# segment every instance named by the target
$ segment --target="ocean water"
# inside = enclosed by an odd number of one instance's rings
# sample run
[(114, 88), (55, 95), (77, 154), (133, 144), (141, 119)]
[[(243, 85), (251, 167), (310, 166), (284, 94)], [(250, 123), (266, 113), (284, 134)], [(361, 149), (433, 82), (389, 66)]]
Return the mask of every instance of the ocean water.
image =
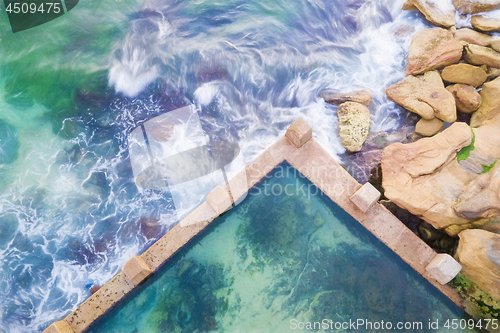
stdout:
[[(88, 329), (87, 333), (226, 332), (291, 332), (295, 331), (340, 332), (472, 332), (462, 311), (354, 219), (322, 193), (308, 180), (285, 161), (253, 188), (242, 203), (213, 222), (201, 237), (195, 239), (168, 262), (151, 278), (105, 316)], [(462, 320), (462, 330), (444, 327), (454, 320)]]
[(131, 0), (102, 1), (82, 0), (73, 10), (51, 22), (13, 34), (2, 3), (0, 14), (0, 331), (11, 333), (39, 332), (55, 320), (62, 318), (90, 295), (89, 286), (104, 284), (121, 269), (126, 260), (145, 249), (178, 222), (169, 190), (139, 190), (134, 182), (127, 144), (128, 135), (141, 124), (154, 117), (187, 105), (197, 108), (203, 129), (211, 136), (238, 143), (244, 161), (249, 162), (282, 135), (289, 124), (300, 115), (314, 127), (314, 136), (331, 155), (341, 162), (344, 151), (337, 135), (336, 107), (327, 104), (317, 96), (324, 89), (352, 90), (367, 89), (373, 93), (371, 132), (395, 131), (406, 113), (385, 98), (384, 88), (404, 77), (405, 54), (413, 33), (427, 25), (416, 13), (400, 11), (403, 0), (312, 0), (282, 1), (201, 0), (165, 1)]

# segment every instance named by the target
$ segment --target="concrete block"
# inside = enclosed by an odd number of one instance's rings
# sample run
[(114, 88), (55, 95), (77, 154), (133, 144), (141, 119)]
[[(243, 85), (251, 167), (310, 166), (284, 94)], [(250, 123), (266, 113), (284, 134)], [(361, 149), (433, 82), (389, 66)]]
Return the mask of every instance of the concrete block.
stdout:
[(74, 333), (74, 332), (65, 320), (61, 320), (53, 323), (42, 332), (44, 333)]
[(374, 186), (369, 183), (365, 183), (362, 187), (355, 192), (350, 198), (350, 199), (364, 214), (368, 211), (373, 204), (379, 200), (381, 194)]
[(138, 285), (154, 273), (152, 271), (150, 268), (141, 256), (135, 256), (129, 260), (124, 266), (122, 270), (124, 274), (134, 285)]
[(299, 117), (298, 119), (293, 122), (287, 130), (285, 135), (295, 146), (299, 148), (312, 138), (312, 129), (310, 125), (306, 121)]
[(450, 281), (461, 271), (462, 267), (454, 258), (447, 254), (437, 254), (426, 267), (426, 271), (435, 279), (442, 285), (446, 284)]
[(229, 194), (225, 187), (219, 185), (207, 195), (206, 201), (218, 215), (223, 213), (231, 208), (233, 203)]

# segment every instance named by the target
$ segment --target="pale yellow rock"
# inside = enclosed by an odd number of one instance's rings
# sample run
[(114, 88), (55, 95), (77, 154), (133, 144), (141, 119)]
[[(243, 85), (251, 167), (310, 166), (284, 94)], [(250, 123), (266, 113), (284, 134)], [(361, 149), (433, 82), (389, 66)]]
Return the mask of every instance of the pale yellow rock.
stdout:
[(500, 52), (500, 39), (495, 39), (493, 40), (492, 40), (490, 44), (491, 48), (498, 52)]
[(408, 62), (406, 70), (406, 75), (414, 75), (419, 74), (436, 69), (444, 67), (451, 64), (458, 63), (462, 56), (464, 42), (455, 39), (452, 32), (441, 28), (424, 29), (416, 33), (413, 38), (410, 47), (408, 57)]
[(476, 112), (473, 115), (470, 123), (472, 127), (476, 127), (481, 125), (485, 121), (493, 118), (500, 113), (500, 77), (499, 77), (487, 83), (483, 84), (482, 89), (479, 93), (482, 101), (480, 106)]
[(327, 90), (320, 93), (320, 97), (321, 97), (328, 103), (336, 105), (339, 105), (348, 101), (361, 103), (366, 105), (370, 104), (372, 100), (371, 93), (365, 90), (360, 90), (344, 93), (331, 90)]
[(339, 121), (339, 137), (340, 135), (342, 145), (350, 152), (356, 152), (361, 151), (363, 144), (368, 137), (370, 125), (370, 112), (366, 105), (354, 102), (347, 102), (340, 105), (337, 114)]
[(456, 119), (456, 109), (455, 100), (452, 94), (445, 89), (441, 77), (437, 71), (432, 71), (419, 76), (409, 76), (404, 80), (386, 89), (387, 97), (391, 100), (412, 112), (419, 114), (422, 118), (430, 120), (436, 117), (446, 122), (454, 122)]
[(486, 73), (488, 77), (487, 80), (492, 80), (499, 76), (500, 76), (500, 68), (489, 67), (485, 65), (482, 65), (481, 67)]
[(479, 30), (487, 32), (492, 31), (499, 30), (500, 28), (500, 19), (496, 18), (488, 18), (481, 15), (475, 15), (471, 17), (471, 25), (475, 28)]
[(442, 7), (437, 4), (436, 1), (443, 1), (441, 0), (407, 0), (403, 5), (403, 10), (418, 10), (424, 15), (427, 20), (436, 25), (441, 26), (447, 28), (454, 26), (456, 23), (454, 10), (443, 10)]
[(456, 105), (458, 111), (465, 113), (471, 113), (475, 111), (479, 108), (481, 101), (481, 97), (474, 87), (464, 84), (456, 84), (447, 87), (446, 89), (451, 93), (452, 93), (455, 98)]
[(434, 135), (438, 133), (442, 130), (444, 126), (444, 122), (438, 119), (439, 118), (433, 118), (435, 119), (428, 120), (424, 119), (420, 119), (417, 123), (415, 128), (415, 132), (421, 135), (429, 137)]
[(448, 82), (465, 84), (477, 87), (484, 83), (488, 77), (485, 71), (480, 67), (474, 66), (469, 64), (461, 63), (448, 66), (444, 68), (441, 74), (443, 80)]
[(463, 230), (459, 235), (459, 244), (455, 256), (458, 262), (462, 265), (462, 269), (461, 273), (468, 279), (474, 282), (485, 292), (498, 301), (500, 301), (500, 235), (480, 229)]
[(452, 0), (453, 4), (458, 11), (463, 14), (473, 14), (488, 11), (494, 10), (500, 8), (500, 0)]
[(500, 68), (500, 53), (490, 48), (472, 44), (465, 45), (465, 60), (469, 63), (475, 65), (486, 65), (490, 67)]
[(468, 28), (462, 28), (460, 29), (456, 29), (454, 32), (454, 38), (461, 41), (482, 46), (490, 46), (494, 38), (486, 34), (484, 34)]

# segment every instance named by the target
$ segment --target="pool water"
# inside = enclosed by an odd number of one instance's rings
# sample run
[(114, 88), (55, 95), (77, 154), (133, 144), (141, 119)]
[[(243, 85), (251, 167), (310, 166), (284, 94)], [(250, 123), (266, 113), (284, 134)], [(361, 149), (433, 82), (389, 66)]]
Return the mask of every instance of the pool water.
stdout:
[[(292, 167), (284, 162), (252, 189), (247, 197), (242, 203), (214, 221), (204, 232), (178, 253), (142, 286), (137, 289), (109, 313), (89, 328), (88, 333), (197, 332), (290, 332), (318, 322), (316, 331), (388, 331), (375, 326), (364, 326), (368, 320), (373, 325), (390, 322), (396, 328), (397, 322), (412, 326), (404, 332), (454, 332), (443, 325), (450, 319), (465, 319), (464, 313), (427, 281)], [(429, 324), (437, 321), (439, 329), (429, 329)], [(335, 324), (343, 325), (345, 329), (335, 330)], [(353, 321), (362, 325), (354, 329), (351, 325)], [(419, 328), (414, 323), (423, 323)], [(468, 331), (459, 329), (455, 332)]]

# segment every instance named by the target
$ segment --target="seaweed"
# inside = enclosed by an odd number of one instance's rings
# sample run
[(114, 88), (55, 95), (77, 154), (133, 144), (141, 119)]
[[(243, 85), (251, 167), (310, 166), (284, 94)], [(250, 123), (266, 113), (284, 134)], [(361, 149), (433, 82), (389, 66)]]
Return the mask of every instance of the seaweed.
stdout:
[(475, 135), (471, 128), (472, 136), (471, 144), (467, 146), (462, 148), (457, 154), (457, 162), (459, 162), (463, 160), (465, 160), (470, 156), (470, 152), (476, 147), (474, 147), (475, 141)]

